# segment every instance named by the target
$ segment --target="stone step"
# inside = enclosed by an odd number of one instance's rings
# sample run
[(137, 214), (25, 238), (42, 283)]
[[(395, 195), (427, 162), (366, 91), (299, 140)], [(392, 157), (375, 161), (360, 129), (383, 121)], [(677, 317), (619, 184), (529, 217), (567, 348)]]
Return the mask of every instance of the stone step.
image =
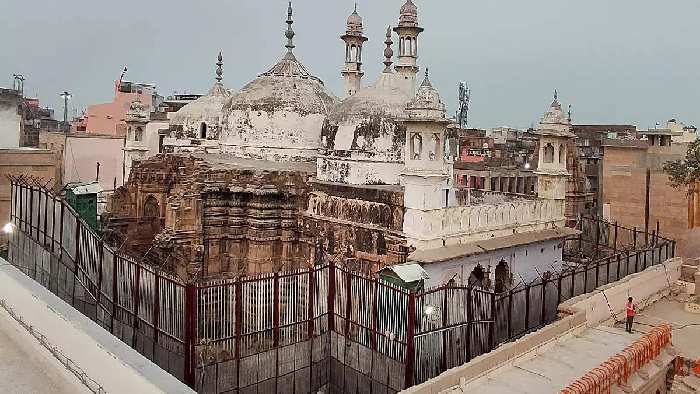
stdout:
[(695, 258), (697, 259), (684, 259), (683, 263), (686, 265), (695, 266), (697, 267), (700, 266), (700, 258)]

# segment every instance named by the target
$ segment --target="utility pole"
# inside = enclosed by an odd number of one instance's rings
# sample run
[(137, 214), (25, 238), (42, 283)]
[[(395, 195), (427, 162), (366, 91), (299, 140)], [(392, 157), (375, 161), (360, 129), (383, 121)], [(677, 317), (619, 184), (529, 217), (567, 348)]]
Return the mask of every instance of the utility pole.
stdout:
[(647, 168), (646, 173), (645, 199), (645, 246), (648, 245), (649, 222), (650, 218), (650, 187), (651, 169)]
[(67, 123), (68, 115), (68, 100), (72, 98), (72, 95), (67, 91), (62, 92), (59, 96), (64, 99), (64, 120), (63, 118), (64, 123)]

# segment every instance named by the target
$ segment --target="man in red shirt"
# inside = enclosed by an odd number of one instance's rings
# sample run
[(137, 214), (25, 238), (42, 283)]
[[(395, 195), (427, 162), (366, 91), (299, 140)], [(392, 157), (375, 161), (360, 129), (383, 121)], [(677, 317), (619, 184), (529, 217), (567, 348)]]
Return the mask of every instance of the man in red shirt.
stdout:
[(632, 329), (634, 317), (635, 316), (636, 308), (634, 304), (633, 303), (633, 298), (629, 296), (626, 306), (626, 330), (628, 333), (632, 333)]

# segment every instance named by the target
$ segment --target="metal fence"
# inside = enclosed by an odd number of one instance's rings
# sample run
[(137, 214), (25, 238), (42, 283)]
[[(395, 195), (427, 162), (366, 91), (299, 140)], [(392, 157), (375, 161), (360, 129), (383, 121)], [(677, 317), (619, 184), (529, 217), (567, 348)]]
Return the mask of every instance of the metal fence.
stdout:
[(132, 260), (104, 243), (67, 203), (40, 186), (12, 177), (12, 221), (16, 227), (10, 240), (10, 262), (159, 366), (202, 393), (293, 392), (372, 392), (391, 393), (427, 380), (555, 320), (559, 303), (664, 261), (675, 253), (675, 243), (654, 233), (648, 234), (594, 219), (579, 219), (580, 237), (567, 242), (567, 250), (588, 258), (558, 275), (542, 277), (534, 283), (521, 285), (502, 293), (476, 287), (445, 286), (416, 293), (356, 272), (331, 259), (309, 269), (228, 280), (186, 283), (166, 273)]

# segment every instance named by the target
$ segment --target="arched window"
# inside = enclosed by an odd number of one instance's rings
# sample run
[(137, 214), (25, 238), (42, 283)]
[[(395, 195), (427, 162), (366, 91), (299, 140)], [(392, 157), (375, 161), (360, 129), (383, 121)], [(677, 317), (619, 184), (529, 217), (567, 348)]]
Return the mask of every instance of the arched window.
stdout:
[(158, 200), (154, 196), (150, 195), (146, 199), (144, 203), (143, 214), (143, 218), (156, 218), (160, 217), (160, 210)]
[(559, 148), (559, 162), (560, 164), (565, 163), (565, 154), (566, 152), (565, 147), (562, 143)]
[(440, 157), (441, 153), (440, 136), (436, 133), (434, 133), (432, 137), (432, 147), (429, 158), (432, 162), (436, 160)]
[(551, 143), (547, 143), (545, 147), (543, 149), (543, 159), (544, 163), (553, 163), (554, 161), (554, 148)]
[(495, 269), (495, 290), (498, 294), (506, 291), (510, 282), (510, 270), (508, 264), (505, 260), (501, 260), (498, 264)]
[(142, 141), (143, 135), (143, 128), (141, 127), (137, 127), (134, 134), (134, 140), (138, 142), (138, 141)]
[(422, 150), (422, 138), (420, 134), (418, 133), (414, 133), (411, 138), (411, 159), (415, 160), (419, 160), (421, 158)]
[(358, 56), (357, 47), (354, 43), (350, 48), (350, 61), (353, 62), (357, 62), (358, 60)]
[(207, 137), (207, 127), (206, 123), (202, 122), (200, 126), (200, 138), (202, 139), (206, 139)]

